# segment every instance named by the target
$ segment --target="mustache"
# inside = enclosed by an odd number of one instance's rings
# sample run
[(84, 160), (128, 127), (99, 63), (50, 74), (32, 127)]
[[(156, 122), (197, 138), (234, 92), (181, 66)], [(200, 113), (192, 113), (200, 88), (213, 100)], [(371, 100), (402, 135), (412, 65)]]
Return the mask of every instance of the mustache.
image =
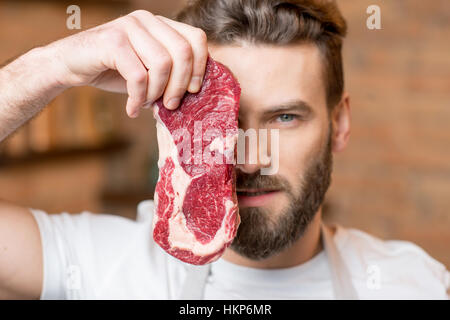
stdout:
[(278, 190), (287, 191), (291, 188), (290, 184), (283, 178), (279, 176), (275, 175), (261, 175), (259, 171), (249, 174), (243, 172), (236, 168), (236, 189), (274, 189)]

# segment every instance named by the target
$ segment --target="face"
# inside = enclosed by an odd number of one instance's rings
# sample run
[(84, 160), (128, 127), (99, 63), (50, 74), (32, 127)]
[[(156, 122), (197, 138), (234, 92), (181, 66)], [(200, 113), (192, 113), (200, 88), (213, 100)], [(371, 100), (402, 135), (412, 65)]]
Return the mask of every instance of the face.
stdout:
[[(231, 248), (242, 255), (255, 260), (269, 257), (287, 247), (301, 236), (319, 208), (330, 182), (331, 166), (331, 123), (326, 104), (326, 92), (322, 72), (322, 64), (319, 50), (313, 45), (301, 44), (289, 46), (247, 45), (243, 44), (238, 46), (209, 46), (209, 52), (213, 58), (227, 66), (239, 81), (242, 90), (239, 115), (239, 126), (244, 132), (249, 129), (268, 129), (270, 142), (270, 129), (277, 129), (279, 137), (278, 157), (279, 161), (277, 173), (270, 175), (261, 175), (260, 169), (271, 165), (260, 161), (249, 164), (249, 150), (246, 143), (246, 163), (236, 165), (238, 202), (241, 221), (237, 235)], [(269, 145), (268, 152), (272, 158), (276, 149)]]

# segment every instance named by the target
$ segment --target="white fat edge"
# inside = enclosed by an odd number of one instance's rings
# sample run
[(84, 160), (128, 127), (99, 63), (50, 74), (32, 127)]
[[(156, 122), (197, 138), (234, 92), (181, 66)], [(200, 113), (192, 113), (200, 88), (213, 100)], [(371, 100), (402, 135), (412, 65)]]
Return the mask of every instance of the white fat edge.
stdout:
[[(174, 193), (173, 211), (170, 215), (170, 219), (174, 219), (178, 215), (182, 214), (182, 206), (186, 191), (193, 178), (188, 175), (180, 165), (178, 157), (178, 149), (169, 130), (161, 120), (158, 114), (159, 108), (155, 105), (154, 114), (156, 119), (157, 137), (159, 150), (158, 167), (161, 169), (164, 165), (167, 158), (170, 157), (174, 164), (174, 169), (171, 176), (171, 182)], [(165, 209), (168, 210), (169, 206)]]
[[(236, 215), (237, 214), (238, 204), (228, 199), (227, 200), (225, 203), (226, 213), (226, 217), (228, 217), (231, 213), (232, 211), (236, 211)], [(229, 238), (233, 238), (235, 234), (231, 233), (229, 234)]]
[[(205, 256), (221, 250), (224, 244), (230, 242), (233, 238), (234, 233), (229, 230), (227, 230), (226, 225), (227, 218), (233, 210), (236, 210), (236, 204), (228, 198), (225, 203), (225, 207), (226, 211), (222, 221), (221, 227), (217, 231), (214, 237), (210, 242), (203, 244), (196, 240), (195, 236), (187, 227), (184, 215), (179, 215), (174, 219), (170, 225), (170, 229), (169, 236), (172, 249), (188, 250), (197, 256)], [(214, 256), (211, 261), (218, 257)]]
[(152, 228), (154, 231), (157, 221), (158, 223), (159, 218), (157, 213), (156, 215), (156, 208), (158, 208), (158, 195), (156, 191), (154, 194), (154, 204), (155, 212), (153, 214), (152, 224)]

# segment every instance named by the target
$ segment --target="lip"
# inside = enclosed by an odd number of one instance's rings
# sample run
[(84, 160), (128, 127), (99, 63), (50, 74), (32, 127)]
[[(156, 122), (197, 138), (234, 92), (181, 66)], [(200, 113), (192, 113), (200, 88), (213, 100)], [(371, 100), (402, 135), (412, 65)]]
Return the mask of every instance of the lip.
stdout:
[(280, 194), (279, 190), (246, 189), (242, 189), (237, 191), (238, 203), (240, 207), (258, 207), (266, 205), (270, 203), (276, 196)]

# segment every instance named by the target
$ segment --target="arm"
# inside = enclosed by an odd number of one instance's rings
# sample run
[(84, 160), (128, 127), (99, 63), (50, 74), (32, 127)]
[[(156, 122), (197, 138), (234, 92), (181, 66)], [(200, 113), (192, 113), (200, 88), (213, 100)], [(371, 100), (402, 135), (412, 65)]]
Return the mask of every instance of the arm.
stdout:
[[(57, 41), (49, 45), (31, 50), (0, 70), (0, 142), (15, 130), (43, 109), (47, 103), (66, 89), (75, 86), (89, 85), (105, 90), (129, 94), (125, 111), (131, 117), (136, 117), (142, 107), (146, 107), (162, 96), (165, 106), (174, 110), (180, 103), (170, 104), (172, 98), (181, 98), (187, 90), (193, 93), (199, 91), (205, 70), (208, 53), (205, 33), (200, 29), (159, 16), (155, 16), (148, 12), (139, 10), (121, 18)], [(42, 287), (43, 277), (42, 247), (38, 227), (29, 210), (0, 200), (0, 299), (25, 298), (39, 298)]]
[(57, 95), (63, 91), (62, 85), (58, 83), (56, 77), (51, 76), (55, 71), (46, 72), (48, 67), (52, 69), (55, 67), (51, 61), (51, 51), (40, 48), (36, 48), (28, 52), (0, 70), (0, 141), (1, 141), (40, 111), (48, 103)]
[(38, 299), (42, 288), (43, 272), (42, 250), (39, 232), (36, 222), (30, 212), (25, 208), (20, 207), (4, 201), (0, 200), (0, 300), (7, 299)]
[[(208, 52), (205, 33), (200, 29), (159, 16), (155, 16), (148, 11), (138, 10), (126, 16), (55, 42), (49, 45), (31, 50), (0, 70), (0, 142), (6, 137), (41, 110), (51, 100), (66, 89), (71, 87), (88, 85), (112, 92), (128, 93), (126, 112), (131, 117), (136, 117), (142, 107), (147, 107), (163, 95), (164, 105), (170, 109), (175, 109), (186, 90), (193, 93), (199, 91), (205, 69)], [(172, 97), (177, 102), (171, 104)]]

